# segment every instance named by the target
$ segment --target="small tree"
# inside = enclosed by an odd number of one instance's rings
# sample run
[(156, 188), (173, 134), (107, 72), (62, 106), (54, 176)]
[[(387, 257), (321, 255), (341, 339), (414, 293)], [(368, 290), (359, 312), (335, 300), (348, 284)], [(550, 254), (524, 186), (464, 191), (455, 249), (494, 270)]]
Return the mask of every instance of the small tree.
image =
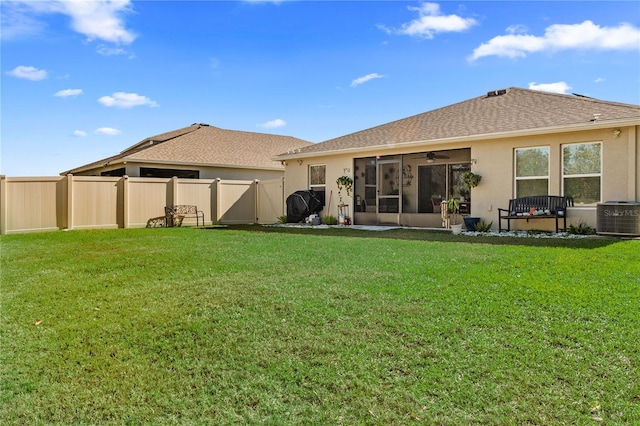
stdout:
[(338, 188), (338, 194), (341, 205), (343, 203), (342, 194), (342, 190), (345, 190), (347, 197), (351, 196), (353, 188), (353, 179), (348, 176), (340, 176), (336, 181)]

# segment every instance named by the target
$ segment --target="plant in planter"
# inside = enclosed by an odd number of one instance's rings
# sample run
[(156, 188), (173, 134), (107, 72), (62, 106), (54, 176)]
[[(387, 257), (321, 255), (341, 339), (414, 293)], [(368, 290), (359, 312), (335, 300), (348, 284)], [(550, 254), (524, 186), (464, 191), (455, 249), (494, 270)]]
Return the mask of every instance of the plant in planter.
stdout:
[(463, 183), (469, 190), (472, 188), (477, 187), (480, 182), (482, 178), (482, 176), (477, 174), (470, 171), (469, 171), (462, 174), (461, 177)]
[[(464, 186), (465, 198), (470, 194), (472, 188), (477, 187), (483, 177), (473, 172), (469, 171), (462, 174), (461, 177)], [(480, 221), (480, 217), (464, 217), (464, 221), (467, 231), (475, 231), (475, 225)]]
[(461, 232), (462, 224), (458, 223), (460, 215), (460, 201), (456, 198), (451, 198), (446, 201), (446, 205), (448, 216), (451, 222), (451, 229), (454, 234), (458, 234)]
[(336, 181), (338, 188), (338, 194), (341, 205), (343, 203), (342, 194), (342, 190), (345, 190), (347, 197), (350, 197), (353, 189), (353, 181), (351, 177), (347, 176), (340, 176)]
[[(340, 176), (336, 181), (338, 187), (339, 205), (338, 203), (339, 213), (339, 217), (338, 219), (340, 224), (348, 225), (351, 221), (349, 217), (348, 209), (348, 205), (343, 202), (342, 195), (342, 191), (345, 190), (347, 197), (351, 196), (353, 189), (353, 179), (348, 176)], [(345, 209), (346, 211), (342, 210)]]

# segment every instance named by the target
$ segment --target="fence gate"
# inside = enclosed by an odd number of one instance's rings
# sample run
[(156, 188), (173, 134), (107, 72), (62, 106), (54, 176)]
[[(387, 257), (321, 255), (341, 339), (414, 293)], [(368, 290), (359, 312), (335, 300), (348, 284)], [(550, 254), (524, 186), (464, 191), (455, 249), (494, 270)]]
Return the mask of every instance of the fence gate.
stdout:
[(257, 222), (261, 224), (268, 224), (277, 223), (280, 217), (285, 215), (284, 179), (284, 177), (278, 179), (259, 181), (257, 187)]

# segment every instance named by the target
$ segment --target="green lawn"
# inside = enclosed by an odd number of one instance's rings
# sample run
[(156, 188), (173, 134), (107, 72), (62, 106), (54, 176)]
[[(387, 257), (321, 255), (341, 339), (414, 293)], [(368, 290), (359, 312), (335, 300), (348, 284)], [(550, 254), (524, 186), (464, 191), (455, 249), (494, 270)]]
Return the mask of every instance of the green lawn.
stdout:
[(389, 425), (394, 424), (460, 425), (464, 424), (617, 425), (640, 424), (640, 242), (610, 239), (546, 240), (460, 236), (416, 230), (374, 232), (340, 229), (306, 231), (254, 226), (223, 229), (147, 229), (61, 232), (2, 236), (0, 424), (150, 424)]

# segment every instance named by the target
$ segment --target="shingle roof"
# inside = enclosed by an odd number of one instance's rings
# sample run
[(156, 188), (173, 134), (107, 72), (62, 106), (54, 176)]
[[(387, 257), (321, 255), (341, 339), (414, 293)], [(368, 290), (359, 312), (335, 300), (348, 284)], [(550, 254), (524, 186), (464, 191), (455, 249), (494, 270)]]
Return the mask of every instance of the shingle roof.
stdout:
[(222, 129), (204, 124), (193, 124), (193, 125), (147, 138), (116, 155), (77, 168), (64, 173), (73, 173), (79, 170), (84, 170), (102, 166), (109, 163), (125, 161), (148, 162), (163, 162), (173, 164), (190, 164), (258, 168), (283, 168), (279, 161), (271, 160), (275, 155), (313, 144), (307, 141), (293, 137)]
[[(294, 156), (381, 146), (404, 143), (478, 137), (489, 134), (510, 133), (574, 126), (594, 122), (624, 120), (640, 120), (640, 106), (599, 100), (577, 95), (564, 95), (517, 88), (511, 88), (494, 91), (478, 97), (420, 114), (301, 148)], [(290, 156), (288, 152), (279, 157), (284, 158)]]

